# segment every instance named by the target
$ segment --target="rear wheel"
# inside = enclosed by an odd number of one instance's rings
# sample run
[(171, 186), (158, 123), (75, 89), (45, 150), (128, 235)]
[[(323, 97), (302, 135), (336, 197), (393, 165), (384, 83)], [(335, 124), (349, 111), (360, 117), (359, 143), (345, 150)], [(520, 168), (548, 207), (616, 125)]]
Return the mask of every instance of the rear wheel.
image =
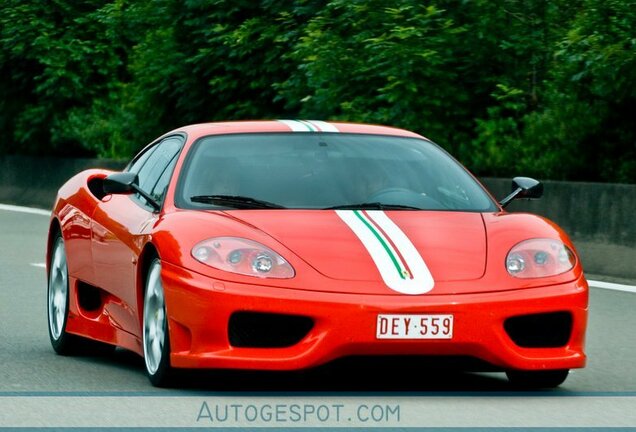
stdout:
[(169, 385), (173, 376), (174, 372), (170, 365), (170, 345), (163, 287), (161, 279), (161, 261), (156, 257), (150, 265), (146, 280), (144, 299), (143, 328), (143, 341), (144, 357), (147, 374), (152, 384), (161, 387)]
[(553, 388), (557, 387), (565, 381), (569, 373), (569, 369), (562, 369), (558, 370), (536, 371), (527, 371), (515, 370), (507, 371), (506, 374), (511, 384), (518, 387), (530, 389)]

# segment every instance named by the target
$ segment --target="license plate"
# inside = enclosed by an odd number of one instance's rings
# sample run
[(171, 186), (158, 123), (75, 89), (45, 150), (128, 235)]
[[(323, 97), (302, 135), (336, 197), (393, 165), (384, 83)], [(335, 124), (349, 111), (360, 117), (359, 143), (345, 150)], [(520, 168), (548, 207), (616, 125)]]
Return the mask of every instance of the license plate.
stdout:
[(381, 314), (377, 315), (376, 332), (377, 339), (452, 339), (453, 333), (453, 315), (436, 314), (434, 315), (396, 314)]

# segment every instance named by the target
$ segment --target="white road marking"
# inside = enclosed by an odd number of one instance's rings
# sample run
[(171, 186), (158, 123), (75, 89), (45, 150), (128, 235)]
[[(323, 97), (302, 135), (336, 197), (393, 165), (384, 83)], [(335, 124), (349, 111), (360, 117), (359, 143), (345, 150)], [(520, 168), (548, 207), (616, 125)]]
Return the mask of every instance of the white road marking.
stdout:
[(592, 280), (588, 280), (589, 286), (597, 288), (619, 291), (627, 292), (636, 293), (636, 286), (625, 285), (613, 283), (598, 281)]
[(44, 263), (30, 263), (30, 265), (35, 267), (42, 268), (46, 268), (46, 264)]
[(51, 212), (46, 210), (39, 209), (27, 207), (10, 205), (4, 204), (0, 204), (0, 210), (34, 214), (45, 216), (51, 216)]

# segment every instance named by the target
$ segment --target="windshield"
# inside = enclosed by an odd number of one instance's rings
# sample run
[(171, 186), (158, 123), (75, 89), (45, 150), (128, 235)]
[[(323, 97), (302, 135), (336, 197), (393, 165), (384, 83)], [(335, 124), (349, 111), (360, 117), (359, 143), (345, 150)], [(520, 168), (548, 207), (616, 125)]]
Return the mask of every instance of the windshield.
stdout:
[(494, 211), (497, 207), (481, 187), (463, 168), (438, 146), (423, 139), (377, 135), (326, 133), (270, 133), (266, 134), (242, 134), (205, 137), (196, 142), (190, 151), (181, 173), (177, 190), (176, 205), (182, 208), (294, 208), (298, 209), (365, 208), (416, 210)]

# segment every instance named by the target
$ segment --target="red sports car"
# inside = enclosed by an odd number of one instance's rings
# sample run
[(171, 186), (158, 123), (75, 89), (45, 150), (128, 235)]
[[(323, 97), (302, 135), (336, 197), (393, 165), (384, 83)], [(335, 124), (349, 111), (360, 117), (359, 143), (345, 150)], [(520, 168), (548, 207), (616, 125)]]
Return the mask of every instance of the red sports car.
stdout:
[(540, 198), (543, 188), (540, 182), (521, 176), (513, 180), (513, 192), (498, 204), (471, 174), (441, 148), (416, 133), (389, 127), (317, 121), (284, 120), (198, 124), (171, 131), (144, 148), (121, 173), (94, 168), (77, 174), (60, 189), (52, 212), (47, 251), (49, 333), (54, 350), (63, 355), (98, 343), (126, 348), (143, 356), (151, 383), (164, 386), (177, 368), (285, 370), (305, 369), (351, 356), (459, 356), (473, 358), (506, 372), (511, 382), (526, 386), (550, 387), (562, 384), (571, 368), (585, 367), (584, 341), (589, 290), (572, 242), (557, 225), (536, 215), (504, 212), (503, 207), (514, 198)]

